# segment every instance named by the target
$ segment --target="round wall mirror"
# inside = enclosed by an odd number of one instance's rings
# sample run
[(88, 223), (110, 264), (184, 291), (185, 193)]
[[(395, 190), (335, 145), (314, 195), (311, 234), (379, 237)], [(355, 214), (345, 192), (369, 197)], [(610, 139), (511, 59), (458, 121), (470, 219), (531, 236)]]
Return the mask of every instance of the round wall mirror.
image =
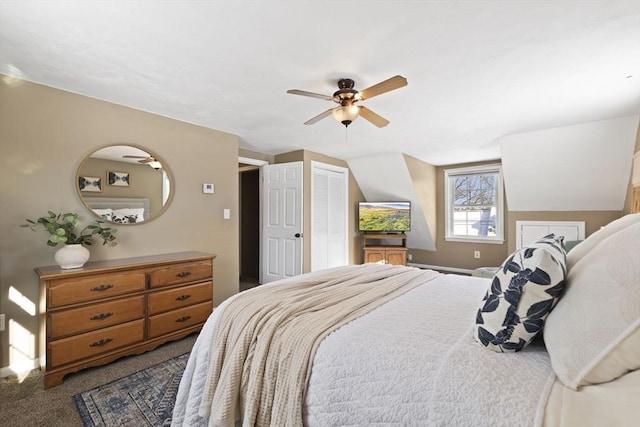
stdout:
[(160, 215), (171, 201), (173, 180), (165, 162), (156, 154), (144, 148), (131, 145), (113, 145), (98, 149), (83, 160), (78, 170), (76, 181), (76, 187), (81, 200), (88, 209), (95, 215), (115, 224), (137, 224), (146, 222)]

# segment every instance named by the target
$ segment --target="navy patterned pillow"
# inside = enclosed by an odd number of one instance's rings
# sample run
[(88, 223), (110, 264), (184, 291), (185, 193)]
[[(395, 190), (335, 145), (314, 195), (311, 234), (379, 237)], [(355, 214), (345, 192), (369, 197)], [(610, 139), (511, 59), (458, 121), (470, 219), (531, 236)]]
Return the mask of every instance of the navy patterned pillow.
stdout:
[(565, 287), (566, 267), (566, 254), (562, 244), (563, 238), (550, 234), (517, 251), (510, 256), (496, 273), (479, 309), (476, 316), (475, 339), (486, 348), (499, 352), (516, 352), (525, 348), (542, 329), (545, 319), (559, 299)]

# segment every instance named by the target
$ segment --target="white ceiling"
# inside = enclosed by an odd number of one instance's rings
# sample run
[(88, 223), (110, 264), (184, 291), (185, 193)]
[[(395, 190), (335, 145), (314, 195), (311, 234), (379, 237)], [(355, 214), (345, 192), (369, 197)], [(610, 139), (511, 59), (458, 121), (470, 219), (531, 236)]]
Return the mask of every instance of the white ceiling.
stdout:
[[(346, 160), (386, 152), (402, 152), (436, 165), (498, 158), (500, 136), (640, 113), (640, 1), (628, 1), (102, 1), (0, 1), (0, 73), (239, 135), (241, 148), (275, 154), (303, 148)], [(332, 95), (339, 77), (353, 78), (359, 90), (398, 74), (408, 78), (408, 86), (361, 103), (392, 122), (381, 130), (359, 117), (347, 130), (331, 117), (306, 127), (302, 123), (335, 105), (329, 101), (286, 94), (288, 88)]]

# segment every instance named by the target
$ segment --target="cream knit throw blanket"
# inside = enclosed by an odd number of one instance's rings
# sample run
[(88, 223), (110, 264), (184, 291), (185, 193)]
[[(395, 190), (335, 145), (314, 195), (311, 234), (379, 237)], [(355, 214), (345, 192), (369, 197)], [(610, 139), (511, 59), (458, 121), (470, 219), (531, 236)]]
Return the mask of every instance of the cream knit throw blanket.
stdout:
[(390, 265), (366, 264), (303, 277), (299, 280), (257, 288), (246, 294), (241, 294), (223, 309), (216, 325), (207, 378), (199, 411), (200, 416), (209, 416), (209, 426), (233, 427), (236, 419), (242, 419), (244, 426), (302, 426), (302, 409), (307, 382), (316, 348), (324, 337), (336, 329), (392, 299), (437, 276), (436, 272)]

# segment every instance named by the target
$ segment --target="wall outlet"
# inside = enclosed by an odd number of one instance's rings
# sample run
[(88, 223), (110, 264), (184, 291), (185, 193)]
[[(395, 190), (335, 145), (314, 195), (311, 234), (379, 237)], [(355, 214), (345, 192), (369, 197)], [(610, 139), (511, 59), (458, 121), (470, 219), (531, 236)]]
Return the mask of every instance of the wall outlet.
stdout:
[(407, 257), (408, 261), (412, 261), (412, 254), (408, 253), (410, 254), (407, 254)]
[(0, 314), (0, 331), (4, 331), (5, 329), (5, 314)]
[(474, 257), (475, 259), (479, 259), (480, 257), (480, 251), (476, 251), (478, 250), (474, 251)]

